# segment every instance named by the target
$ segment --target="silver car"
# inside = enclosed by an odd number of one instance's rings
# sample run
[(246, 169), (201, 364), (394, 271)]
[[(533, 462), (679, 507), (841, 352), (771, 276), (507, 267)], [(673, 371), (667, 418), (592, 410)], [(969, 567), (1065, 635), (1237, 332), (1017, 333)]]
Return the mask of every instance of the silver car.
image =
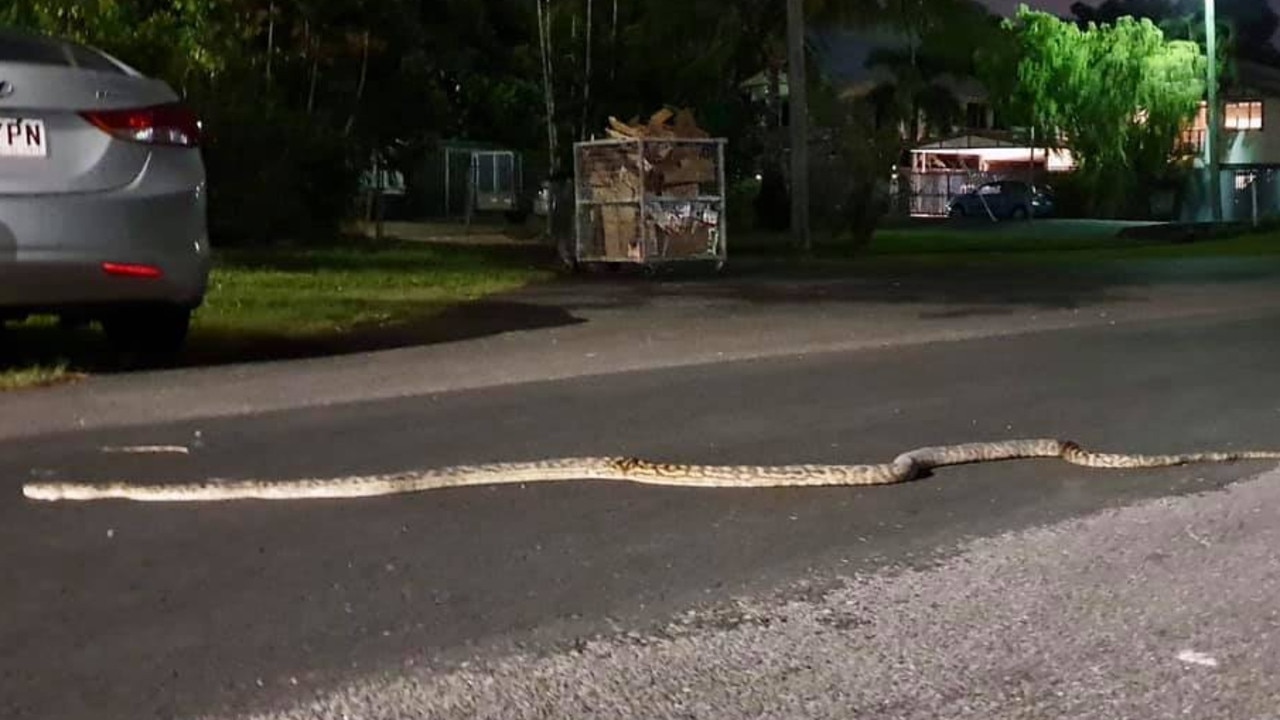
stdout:
[(206, 216), (206, 173), (200, 152), (201, 124), (166, 83), (148, 77), (102, 52), (69, 42), (0, 29), (0, 323), (33, 315), (56, 315), (71, 323), (100, 322), (113, 343), (131, 351), (168, 353), (178, 350), (185, 340), (192, 311), (203, 302), (211, 265)]

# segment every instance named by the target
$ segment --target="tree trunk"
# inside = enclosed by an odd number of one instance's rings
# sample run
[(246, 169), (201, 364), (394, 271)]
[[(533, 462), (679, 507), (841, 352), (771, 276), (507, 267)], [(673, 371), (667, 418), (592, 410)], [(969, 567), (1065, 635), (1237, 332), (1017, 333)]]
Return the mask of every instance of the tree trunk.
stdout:
[(307, 113), (311, 114), (314, 109), (317, 85), (318, 65), (318, 56), (311, 32), (309, 19), (304, 19), (304, 59), (309, 59), (311, 63), (308, 95), (306, 106)]
[(587, 124), (589, 117), (589, 108), (591, 92), (592, 72), (593, 13), (593, 0), (586, 0), (585, 56), (585, 70), (583, 84), (583, 91), (581, 116), (579, 136), (583, 140), (587, 139)]
[(611, 82), (616, 80), (616, 73), (618, 65), (617, 55), (618, 39), (618, 22), (619, 18), (618, 5), (618, 0), (613, 0), (612, 12), (611, 43), (611, 63), (610, 78)]
[(265, 69), (265, 81), (268, 88), (270, 88), (273, 78), (273, 67), (275, 36), (275, 1), (269, 3), (268, 14), (268, 24), (267, 55)]
[(358, 110), (366, 88), (369, 59), (370, 41), (370, 31), (366, 29), (363, 34), (361, 68), (352, 111), (349, 115), (343, 131), (344, 136), (349, 136), (353, 128)]
[(788, 78), (789, 91), (790, 145), (792, 232), (795, 240), (806, 254), (812, 250), (809, 206), (808, 115), (805, 40), (805, 25), (802, 0), (787, 0)]
[(317, 89), (319, 69), (319, 53), (313, 51), (307, 104), (307, 113), (311, 115), (314, 111)]
[(778, 63), (771, 62), (768, 68), (768, 105), (774, 129), (780, 131), (783, 126), (783, 118), (781, 96), (781, 69)]
[(558, 172), (558, 148), (555, 118), (554, 90), (551, 61), (550, 26), (550, 9), (544, 0), (535, 0), (536, 5), (543, 77), (543, 86), (550, 173), (554, 177)]

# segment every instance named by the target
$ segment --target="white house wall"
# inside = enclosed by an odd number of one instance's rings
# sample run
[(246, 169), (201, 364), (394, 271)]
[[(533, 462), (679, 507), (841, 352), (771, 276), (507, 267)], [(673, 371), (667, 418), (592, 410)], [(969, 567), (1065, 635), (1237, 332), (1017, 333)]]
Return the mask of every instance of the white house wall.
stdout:
[(1263, 99), (1263, 127), (1259, 130), (1223, 130), (1222, 135), (1223, 151), (1221, 161), (1224, 165), (1280, 165), (1280, 98)]
[[(1280, 98), (1263, 96), (1259, 98), (1263, 104), (1262, 128), (1255, 130), (1222, 130), (1220, 136), (1221, 189), (1223, 221), (1246, 222), (1252, 219), (1256, 199), (1258, 217), (1263, 218), (1280, 215)], [(1207, 174), (1202, 157), (1196, 160), (1197, 171), (1189, 180), (1184, 204), (1180, 216), (1180, 220), (1206, 222), (1212, 219), (1207, 196)]]

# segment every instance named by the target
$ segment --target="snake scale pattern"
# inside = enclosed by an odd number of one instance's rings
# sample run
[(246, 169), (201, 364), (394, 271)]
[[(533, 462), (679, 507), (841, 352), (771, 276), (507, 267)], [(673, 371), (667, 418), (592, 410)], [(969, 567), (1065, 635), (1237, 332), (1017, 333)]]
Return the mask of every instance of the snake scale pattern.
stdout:
[(26, 498), (42, 501), (85, 501), (109, 499), (161, 502), (206, 502), (252, 499), (275, 500), (358, 498), (487, 485), (594, 480), (702, 488), (762, 488), (888, 485), (910, 481), (935, 468), (973, 463), (1036, 458), (1057, 458), (1083, 467), (1117, 469), (1158, 468), (1197, 463), (1280, 459), (1280, 451), (1209, 452), (1166, 455), (1109, 454), (1087, 451), (1075, 442), (1052, 439), (1026, 439), (918, 448), (901, 454), (889, 463), (866, 465), (786, 465), (782, 466), (665, 464), (625, 457), (591, 457), (459, 466), (417, 472), (331, 479), (205, 481), (196, 483), (139, 484), (123, 482), (94, 483), (34, 482), (23, 486)]

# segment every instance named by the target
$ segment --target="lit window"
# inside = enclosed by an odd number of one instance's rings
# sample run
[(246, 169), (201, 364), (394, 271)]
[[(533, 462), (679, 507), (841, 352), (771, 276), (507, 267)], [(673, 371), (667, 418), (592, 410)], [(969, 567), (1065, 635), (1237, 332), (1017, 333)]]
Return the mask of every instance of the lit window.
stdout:
[(1250, 101), (1246, 102), (1230, 102), (1225, 104), (1224, 113), (1224, 128), (1231, 130), (1260, 130), (1263, 126), (1263, 103), (1259, 101)]
[(1250, 185), (1256, 180), (1256, 173), (1252, 171), (1236, 171), (1234, 179), (1235, 190), (1239, 191), (1248, 189)]

